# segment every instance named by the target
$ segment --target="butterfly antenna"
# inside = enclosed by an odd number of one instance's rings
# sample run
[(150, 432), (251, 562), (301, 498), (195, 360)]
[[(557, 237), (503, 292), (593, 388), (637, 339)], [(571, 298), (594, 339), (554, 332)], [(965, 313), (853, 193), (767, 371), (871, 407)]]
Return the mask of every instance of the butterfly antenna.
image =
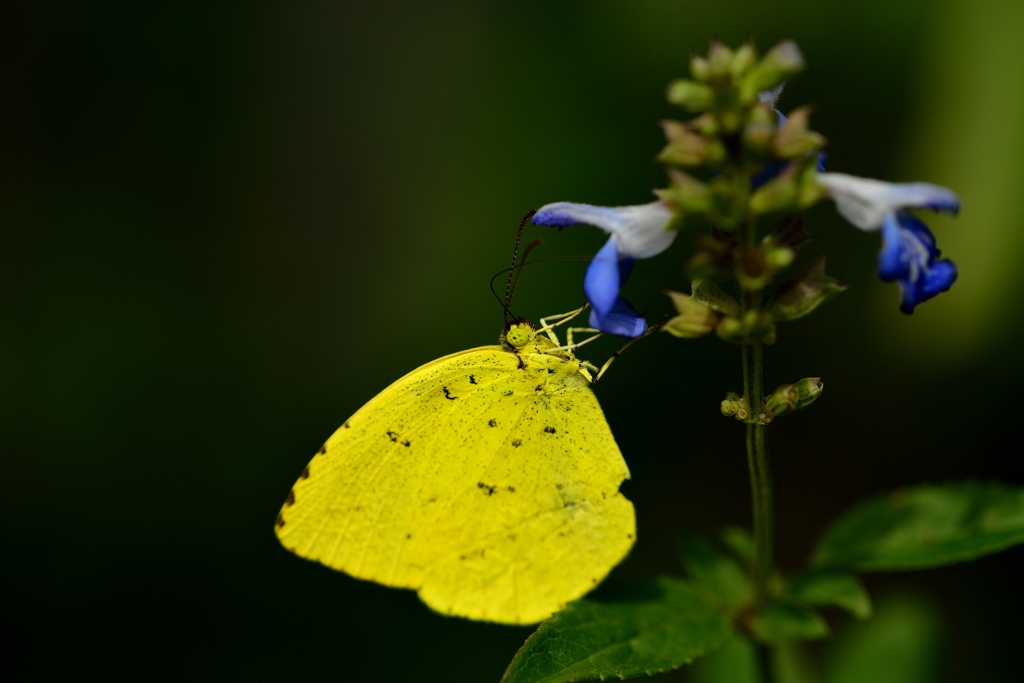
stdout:
[(516, 272), (512, 285), (511, 290), (508, 295), (508, 304), (510, 304), (516, 290), (523, 268), (527, 265), (529, 254), (536, 248), (543, 244), (543, 239), (537, 238), (529, 243), (525, 249), (521, 260), (515, 268)]
[(524, 217), (520, 223), (514, 247), (512, 261), (506, 285), (506, 291), (503, 305), (505, 317), (505, 323), (508, 324), (510, 316), (513, 317), (509, 308), (513, 286), (513, 276), (515, 272), (519, 246), (523, 232), (528, 221), (537, 213), (537, 209), (531, 209)]

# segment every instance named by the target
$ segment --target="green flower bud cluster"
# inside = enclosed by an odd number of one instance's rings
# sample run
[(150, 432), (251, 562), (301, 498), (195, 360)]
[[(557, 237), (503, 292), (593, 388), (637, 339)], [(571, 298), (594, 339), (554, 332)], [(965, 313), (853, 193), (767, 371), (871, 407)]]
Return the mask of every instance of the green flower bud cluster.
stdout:
[[(663, 329), (678, 337), (689, 338), (713, 333), (730, 342), (747, 345), (774, 342), (776, 335), (775, 323), (802, 318), (845, 288), (824, 275), (824, 260), (817, 261), (792, 281), (783, 284), (771, 295), (766, 291), (797, 258), (797, 250), (805, 240), (801, 211), (821, 199), (824, 191), (816, 179), (823, 136), (809, 128), (810, 108), (797, 108), (786, 120), (773, 106), (785, 79), (804, 69), (804, 59), (794, 42), (781, 42), (761, 57), (750, 42), (735, 50), (715, 41), (706, 56), (691, 57), (691, 78), (676, 80), (668, 86), (668, 101), (697, 116), (687, 121), (669, 120), (662, 123), (668, 143), (657, 157), (666, 166), (671, 186), (656, 192), (660, 199), (675, 212), (674, 227), (699, 221), (710, 223), (711, 232), (697, 237), (695, 252), (685, 268), (704, 289), (715, 288), (717, 305), (703, 300), (694, 289), (693, 295), (668, 292), (678, 313)], [(758, 231), (758, 222), (771, 213), (783, 216), (762, 238)], [(738, 285), (739, 300), (722, 292), (715, 283), (731, 279)]]

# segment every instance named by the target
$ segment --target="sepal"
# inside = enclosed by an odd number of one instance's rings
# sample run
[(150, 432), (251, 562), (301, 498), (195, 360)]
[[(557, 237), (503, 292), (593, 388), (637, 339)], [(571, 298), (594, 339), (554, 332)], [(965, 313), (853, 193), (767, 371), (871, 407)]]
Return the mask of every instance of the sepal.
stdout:
[(657, 158), (658, 162), (683, 166), (699, 166), (720, 161), (726, 153), (719, 142), (710, 140), (706, 137), (694, 132), (686, 125), (678, 121), (668, 120), (662, 122), (662, 126), (669, 144), (660, 152)]
[(751, 194), (748, 205), (750, 212), (754, 215), (760, 215), (794, 208), (799, 197), (798, 170), (797, 164), (791, 163), (773, 178), (764, 184)]
[(765, 402), (765, 412), (768, 417), (773, 419), (786, 414), (794, 410), (799, 399), (799, 390), (792, 384), (778, 386), (769, 396)]
[(739, 302), (712, 282), (707, 280), (695, 279), (691, 285), (692, 294), (693, 298), (721, 314), (735, 317), (740, 315), (741, 308)]
[(679, 338), (695, 338), (713, 332), (722, 315), (710, 307), (691, 296), (673, 291), (664, 291), (672, 300), (678, 314), (663, 325), (663, 330)]
[(794, 384), (782, 385), (776, 388), (772, 394), (765, 400), (765, 413), (772, 419), (810, 406), (816, 400), (823, 390), (823, 384), (819, 378), (805, 378)]
[(655, 193), (662, 201), (678, 211), (684, 213), (705, 213), (711, 208), (711, 195), (708, 185), (685, 173), (670, 167), (667, 172), (672, 183), (669, 188), (656, 190)]
[(801, 157), (808, 153), (817, 152), (826, 142), (825, 138), (818, 133), (810, 130), (808, 126), (809, 116), (811, 111), (810, 107), (805, 106), (792, 111), (787, 120), (777, 131), (772, 142), (772, 150), (779, 158), (794, 158)]
[(783, 284), (776, 292), (771, 306), (771, 310), (775, 320), (780, 322), (801, 319), (848, 288), (844, 285), (840, 284), (838, 280), (825, 276), (826, 257), (824, 255), (814, 261), (801, 273), (791, 280)]

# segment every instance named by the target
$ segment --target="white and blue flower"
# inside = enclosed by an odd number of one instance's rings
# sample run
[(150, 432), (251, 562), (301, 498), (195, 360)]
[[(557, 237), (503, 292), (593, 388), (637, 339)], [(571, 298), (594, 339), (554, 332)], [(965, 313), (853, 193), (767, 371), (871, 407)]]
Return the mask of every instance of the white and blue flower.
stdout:
[(667, 249), (675, 239), (676, 231), (667, 229), (673, 213), (663, 204), (657, 201), (646, 205), (618, 207), (604, 207), (567, 202), (558, 202), (542, 206), (532, 218), (537, 225), (561, 228), (582, 224), (596, 226), (609, 233), (610, 237), (591, 262), (584, 277), (584, 291), (591, 308), (589, 325), (605, 333), (634, 338), (647, 331), (647, 323), (619, 293), (631, 272), (635, 259), (652, 257)]
[(895, 184), (838, 173), (819, 173), (817, 179), (835, 202), (838, 212), (855, 226), (865, 231), (881, 231), (883, 239), (877, 273), (882, 280), (899, 282), (901, 294), (900, 309), (909, 315), (917, 305), (949, 289), (957, 278), (957, 268), (951, 260), (941, 258), (934, 237), (928, 228), (906, 209), (926, 208), (957, 214), (961, 205), (956, 195), (946, 188), (926, 183)]

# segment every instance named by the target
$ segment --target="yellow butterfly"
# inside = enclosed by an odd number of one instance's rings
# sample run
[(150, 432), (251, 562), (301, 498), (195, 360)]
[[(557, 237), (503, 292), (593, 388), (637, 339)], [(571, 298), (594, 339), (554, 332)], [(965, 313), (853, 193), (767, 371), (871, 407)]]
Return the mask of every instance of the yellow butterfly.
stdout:
[[(388, 387), (347, 420), (330, 438), (302, 472), (276, 520), (276, 532), (282, 544), (295, 553), (357, 577), (396, 587), (415, 589), (426, 604), (444, 614), (503, 623), (525, 624), (539, 622), (596, 586), (627, 553), (635, 541), (634, 509), (618, 488), (629, 472), (591, 387), (593, 366), (574, 357), (572, 344), (562, 346), (544, 318), (540, 331), (523, 319), (506, 324), (499, 345), (481, 347), (446, 356), (418, 368)], [(569, 320), (583, 310), (551, 318)]]

